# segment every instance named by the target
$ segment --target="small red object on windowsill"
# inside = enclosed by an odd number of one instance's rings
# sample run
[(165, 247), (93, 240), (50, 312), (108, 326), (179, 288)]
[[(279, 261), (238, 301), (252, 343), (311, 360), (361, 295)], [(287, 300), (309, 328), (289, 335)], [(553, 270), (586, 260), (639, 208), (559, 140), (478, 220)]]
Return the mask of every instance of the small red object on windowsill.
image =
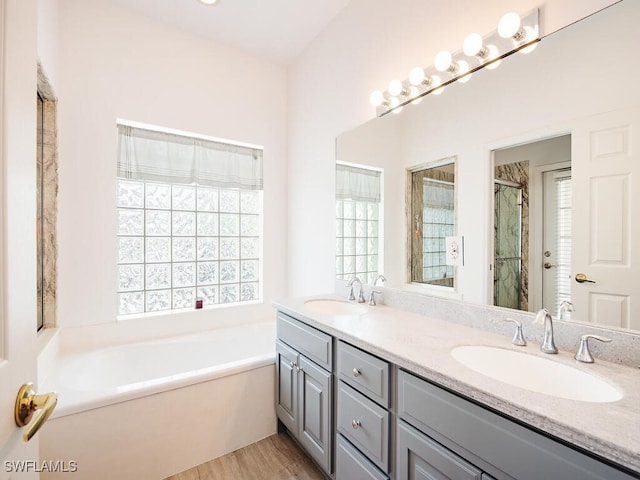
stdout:
[(202, 309), (203, 305), (203, 300), (201, 299), (196, 299), (195, 306), (196, 309)]

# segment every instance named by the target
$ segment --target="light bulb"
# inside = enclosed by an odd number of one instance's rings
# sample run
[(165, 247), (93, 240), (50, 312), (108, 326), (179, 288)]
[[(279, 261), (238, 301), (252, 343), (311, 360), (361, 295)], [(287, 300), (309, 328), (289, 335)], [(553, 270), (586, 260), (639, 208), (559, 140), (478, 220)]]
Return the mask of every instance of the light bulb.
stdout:
[(459, 76), (458, 81), (461, 83), (465, 83), (471, 79), (472, 75), (471, 73), (466, 73), (469, 72), (469, 66), (467, 62), (462, 60), (458, 62), (458, 73), (457, 73)]
[(218, 1), (220, 0), (199, 0), (200, 2), (201, 3), (208, 6), (213, 6), (220, 2)]
[(442, 84), (440, 77), (436, 75), (432, 75), (431, 77), (431, 81), (430, 85), (433, 89), (430, 93), (434, 95), (439, 95), (444, 91), (444, 87), (438, 87)]
[(378, 90), (371, 92), (370, 98), (370, 102), (374, 107), (378, 107), (384, 103), (384, 96), (382, 92)]
[(480, 34), (476, 33), (472, 33), (467, 36), (463, 42), (463, 51), (465, 55), (472, 57), (480, 54), (483, 48), (483, 40)]
[(424, 82), (425, 78), (425, 74), (423, 68), (419, 67), (415, 67), (410, 71), (409, 76), (409, 80), (410, 84), (416, 86), (420, 85)]
[(493, 61), (495, 59), (499, 56), (498, 48), (494, 45), (487, 45), (486, 47), (488, 51), (485, 62), (493, 62), (486, 65), (486, 69), (492, 70), (498, 67), (501, 63), (502, 59), (500, 59)]
[(409, 86), (409, 97), (414, 99), (410, 102), (413, 104), (419, 104), (422, 100), (423, 97), (417, 95), (421, 94), (420, 93), (419, 89), (415, 86), (411, 86), (410, 88)]
[(402, 111), (403, 107), (399, 107), (400, 104), (400, 100), (396, 97), (391, 97), (390, 102), (389, 109), (393, 111), (393, 113), (399, 113)]
[(450, 52), (443, 50), (438, 53), (435, 58), (434, 63), (435, 68), (439, 71), (442, 72), (449, 70), (452, 64), (452, 56)]
[(499, 22), (498, 27), (498, 34), (503, 38), (509, 38), (513, 37), (517, 34), (520, 29), (521, 21), (520, 17), (517, 13), (509, 12), (502, 17)]
[(393, 80), (389, 83), (388, 90), (389, 94), (393, 96), (398, 96), (402, 94), (406, 91), (405, 90), (401, 81), (399, 80)]

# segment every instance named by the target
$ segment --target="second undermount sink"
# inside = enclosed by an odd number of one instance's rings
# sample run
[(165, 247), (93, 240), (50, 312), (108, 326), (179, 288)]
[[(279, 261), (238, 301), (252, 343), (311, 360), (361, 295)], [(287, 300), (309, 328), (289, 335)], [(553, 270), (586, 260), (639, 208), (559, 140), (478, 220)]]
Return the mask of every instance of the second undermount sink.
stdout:
[(361, 304), (353, 303), (344, 300), (334, 299), (311, 299), (304, 302), (304, 307), (316, 313), (331, 315), (350, 315), (355, 316), (363, 314), (367, 311), (367, 307)]
[(452, 349), (451, 354), (456, 361), (479, 373), (505, 383), (535, 392), (566, 399), (597, 403), (618, 401), (623, 397), (622, 391), (608, 382), (588, 373), (568, 365), (522, 352), (495, 347), (485, 346), (460, 346)]

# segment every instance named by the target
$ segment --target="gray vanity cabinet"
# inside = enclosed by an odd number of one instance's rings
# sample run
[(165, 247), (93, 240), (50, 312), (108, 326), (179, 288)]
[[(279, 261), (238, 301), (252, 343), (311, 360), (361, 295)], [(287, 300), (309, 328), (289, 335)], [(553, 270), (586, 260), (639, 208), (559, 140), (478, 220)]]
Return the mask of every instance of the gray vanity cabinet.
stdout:
[(392, 418), (390, 410), (390, 367), (389, 363), (339, 340), (337, 347), (337, 375), (339, 379), (337, 387), (337, 445), (336, 480), (367, 479), (388, 479), (387, 473), (391, 471), (390, 449)]
[(332, 444), (332, 414), (333, 376), (331, 372), (332, 358), (332, 337), (297, 320), (279, 312), (277, 319), (276, 365), (277, 369), (276, 413), (280, 421), (299, 442), (302, 446), (327, 473), (331, 474)]
[[(397, 444), (398, 480), (426, 478), (463, 479), (534, 480), (545, 479), (580, 480), (630, 480), (635, 477), (595, 459), (579, 451), (517, 423), (401, 369), (398, 375), (398, 440)], [(428, 476), (429, 469), (440, 472), (440, 475)]]

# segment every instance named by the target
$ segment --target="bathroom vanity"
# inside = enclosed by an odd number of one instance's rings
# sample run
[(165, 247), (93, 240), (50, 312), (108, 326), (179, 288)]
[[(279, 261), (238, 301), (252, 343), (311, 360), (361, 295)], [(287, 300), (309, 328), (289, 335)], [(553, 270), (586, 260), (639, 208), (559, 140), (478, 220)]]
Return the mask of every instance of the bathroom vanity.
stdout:
[(485, 345), (542, 357), (537, 345), (513, 347), (508, 337), (384, 306), (366, 308), (329, 297), (326, 306), (311, 305), (303, 299), (278, 303), (276, 408), (279, 420), (318, 463), (327, 475), (337, 479), (422, 479), (433, 478), (470, 479), (585, 479), (618, 480), (640, 478), (640, 390), (637, 370), (607, 362), (577, 365), (569, 352), (560, 352), (553, 360), (604, 379), (623, 391), (622, 399), (612, 402), (578, 401), (532, 392), (476, 373), (453, 358), (450, 351), (460, 345)]

